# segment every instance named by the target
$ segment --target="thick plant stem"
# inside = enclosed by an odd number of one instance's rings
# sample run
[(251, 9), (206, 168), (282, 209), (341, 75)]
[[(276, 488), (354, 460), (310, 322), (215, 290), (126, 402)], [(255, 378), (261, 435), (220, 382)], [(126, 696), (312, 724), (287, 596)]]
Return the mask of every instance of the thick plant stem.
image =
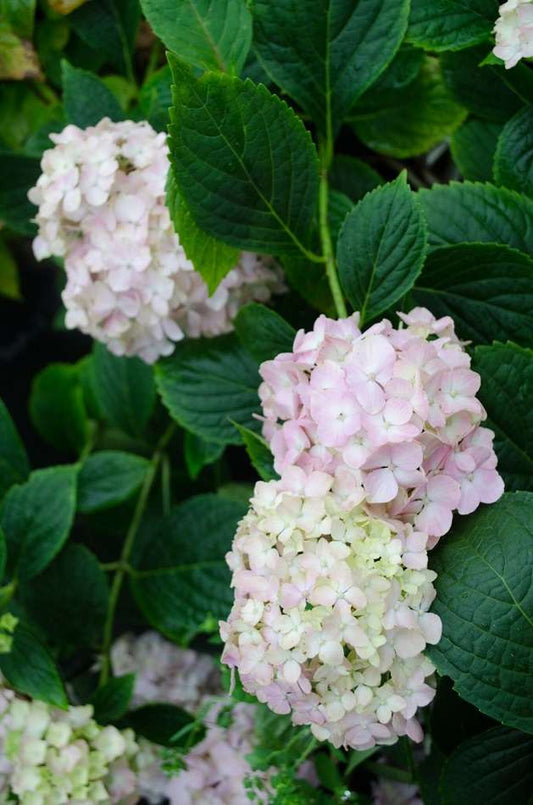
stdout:
[(328, 166), (331, 156), (331, 147), (326, 144), (321, 151), (321, 172), (319, 194), (319, 223), (321, 243), (326, 267), (326, 272), (336, 311), (338, 318), (344, 318), (348, 315), (341, 287), (339, 282), (329, 227), (328, 213), (329, 201)]
[(163, 435), (159, 442), (153, 455), (127, 532), (122, 551), (112, 583), (109, 598), (106, 619), (104, 625), (102, 647), (102, 664), (99, 681), (99, 686), (106, 684), (110, 675), (110, 649), (113, 636), (113, 630), (115, 613), (125, 576), (128, 571), (128, 563), (138, 530), (142, 520), (148, 501), (153, 483), (163, 456), (165, 448), (173, 433), (175, 426), (173, 422)]

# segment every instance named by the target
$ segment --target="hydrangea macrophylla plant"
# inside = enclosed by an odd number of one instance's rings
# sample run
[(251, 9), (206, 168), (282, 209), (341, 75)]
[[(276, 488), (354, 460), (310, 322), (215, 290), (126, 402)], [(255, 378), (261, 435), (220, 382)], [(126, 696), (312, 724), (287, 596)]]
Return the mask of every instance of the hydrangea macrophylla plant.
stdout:
[(228, 621), (221, 624), (221, 635), (226, 644), (222, 660), (238, 670), (244, 687), (278, 713), (290, 713), (295, 724), (309, 724), (316, 738), (360, 750), (379, 744), (391, 744), (404, 734), (419, 742), (423, 734), (415, 717), (418, 707), (428, 704), (435, 694), (430, 680), (435, 667), (422, 655), (427, 643), (437, 644), (442, 630), (439, 617), (427, 611), (436, 595), (432, 584), (437, 574), (427, 569), (426, 536), (407, 523), (369, 513), (362, 506), (358, 483), (349, 470), (341, 467), (333, 476), (315, 469), (307, 474), (299, 467), (286, 468), (280, 481), (257, 483), (249, 512), (240, 525), (227, 561), (234, 574), (235, 602)]
[(138, 749), (132, 730), (119, 730), (114, 726), (99, 726), (92, 717), (94, 711), (90, 705), (60, 710), (38, 701), (28, 701), (17, 696), (7, 687), (0, 689), (0, 792), (8, 801), (15, 797), (24, 805), (47, 802), (110, 803), (137, 801), (136, 790), (137, 782), (133, 761)]
[(50, 135), (56, 146), (44, 152), (41, 163), (42, 173), (28, 197), (38, 208), (36, 219), (40, 231), (32, 246), (38, 260), (52, 256), (63, 257), (67, 281), (62, 297), (67, 310), (65, 324), (70, 328), (77, 328), (103, 342), (116, 355), (137, 355), (150, 364), (173, 351), (173, 344), (185, 336), (216, 335), (231, 331), (233, 319), (241, 306), (251, 300), (267, 301), (272, 293), (283, 290), (280, 269), (271, 257), (243, 252), (238, 263), (222, 281), (213, 295), (209, 296), (206, 284), (186, 255), (174, 230), (165, 201), (165, 188), (168, 171), (168, 150), (164, 133), (156, 133), (147, 122), (124, 121), (115, 123), (104, 117), (97, 125), (84, 129), (69, 124), (61, 133)]
[(494, 28), (496, 43), (493, 51), (496, 56), (504, 61), (506, 69), (514, 67), (521, 59), (533, 57), (533, 3), (529, 0), (509, 0), (499, 7), (499, 15)]
[(487, 416), (476, 395), (480, 385), (479, 375), (470, 369), (470, 358), (455, 333), (451, 317), (437, 319), (426, 309), (416, 308), (407, 314), (399, 313), (402, 325), (395, 329), (387, 319), (360, 333), (357, 314), (338, 321), (319, 316), (311, 332), (299, 331), (292, 350), (260, 365), (263, 383), (259, 389), (264, 415), (263, 432), (270, 444), (279, 473), (291, 465), (351, 478), (353, 506), (366, 501), (382, 516), (404, 520), (430, 536), (429, 548), (450, 529), (454, 509), (465, 515), (472, 512), (482, 503), (492, 503), (503, 494), (503, 482), (496, 470), (497, 459), (492, 447), (493, 432), (479, 425)]

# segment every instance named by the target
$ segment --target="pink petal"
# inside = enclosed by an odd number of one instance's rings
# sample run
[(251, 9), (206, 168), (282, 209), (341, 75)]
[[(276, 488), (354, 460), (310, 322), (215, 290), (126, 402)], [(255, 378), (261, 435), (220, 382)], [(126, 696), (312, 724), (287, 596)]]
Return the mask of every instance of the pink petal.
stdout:
[(398, 485), (393, 473), (390, 469), (378, 469), (368, 474), (364, 480), (364, 484), (369, 503), (385, 503), (394, 499), (398, 491)]

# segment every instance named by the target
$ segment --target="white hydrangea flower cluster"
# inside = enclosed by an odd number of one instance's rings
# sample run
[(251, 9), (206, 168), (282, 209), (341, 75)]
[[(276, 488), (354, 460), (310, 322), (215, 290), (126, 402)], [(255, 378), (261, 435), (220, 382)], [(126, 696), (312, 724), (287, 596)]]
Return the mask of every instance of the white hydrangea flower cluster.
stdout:
[(164, 702), (182, 707), (191, 713), (195, 714), (207, 696), (220, 692), (220, 674), (213, 659), (209, 656), (173, 644), (154, 631), (148, 631), (138, 636), (127, 634), (120, 636), (114, 643), (111, 650), (111, 662), (115, 675), (119, 676), (135, 672), (135, 683), (131, 706), (136, 707), (155, 702)]
[(319, 471), (306, 472), (296, 466), (286, 469), (280, 481), (257, 482), (250, 511), (241, 522), (227, 560), (234, 574), (235, 602), (227, 622), (221, 623), (221, 635), (225, 643), (223, 661), (239, 671), (244, 688), (277, 713), (291, 713), (294, 724), (308, 724), (316, 738), (360, 750), (379, 744), (392, 744), (403, 734), (419, 742), (423, 735), (415, 716), (417, 708), (428, 704), (435, 694), (429, 682), (435, 667), (422, 653), (428, 643), (437, 644), (441, 635), (440, 618), (428, 611), (436, 593), (432, 584), (437, 574), (427, 569), (427, 535), (417, 531), (408, 523), (368, 514), (360, 503), (358, 484), (348, 469), (332, 475)]
[(79, 805), (93, 805), (99, 803), (137, 802), (136, 790), (137, 780), (132, 762), (138, 750), (132, 730), (119, 730), (113, 726), (100, 726), (92, 719), (93, 711), (92, 706), (70, 707), (66, 710), (54, 708), (42, 702), (22, 699), (4, 686), (0, 692), (0, 791), (7, 802), (15, 798), (23, 805), (43, 805), (47, 803), (75, 802)]
[(70, 124), (60, 133), (50, 135), (56, 146), (44, 152), (41, 164), (42, 174), (28, 196), (39, 209), (36, 220), (40, 231), (32, 246), (38, 260), (53, 256), (63, 257), (67, 281), (62, 297), (67, 310), (66, 327), (79, 329), (106, 344), (115, 355), (137, 355), (149, 363), (173, 352), (175, 342), (186, 336), (216, 335), (231, 331), (233, 318), (240, 307), (250, 300), (268, 301), (272, 293), (284, 290), (280, 269), (271, 257), (243, 252), (237, 265), (225, 278), (211, 298), (201, 276), (187, 257), (174, 230), (165, 202), (165, 187), (169, 164), (165, 134), (155, 132), (147, 122), (113, 122), (106, 118), (84, 130)]
[(512, 68), (523, 58), (533, 57), (533, 4), (531, 0), (509, 0), (499, 7), (499, 16), (495, 24), (494, 30), (496, 42), (493, 52), (496, 56), (504, 61), (506, 69)]

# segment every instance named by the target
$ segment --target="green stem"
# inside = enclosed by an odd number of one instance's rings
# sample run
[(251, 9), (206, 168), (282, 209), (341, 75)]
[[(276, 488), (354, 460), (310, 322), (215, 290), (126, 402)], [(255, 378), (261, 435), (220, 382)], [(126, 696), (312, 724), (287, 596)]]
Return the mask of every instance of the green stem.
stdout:
[(156, 71), (159, 65), (163, 51), (162, 45), (160, 41), (156, 40), (153, 45), (151, 49), (147, 66), (144, 78), (144, 82)]
[(323, 253), (326, 266), (326, 273), (338, 318), (347, 318), (347, 311), (337, 273), (335, 260), (329, 227), (328, 213), (329, 199), (328, 167), (332, 150), (330, 143), (326, 143), (321, 149), (321, 172), (319, 194), (319, 217), (320, 235)]
[(80, 453), (78, 460), (79, 464), (83, 464), (92, 451), (96, 440), (98, 426), (97, 423), (92, 420), (88, 420), (88, 430), (87, 439)]
[(103, 633), (102, 650), (102, 664), (99, 682), (99, 686), (103, 686), (108, 681), (110, 674), (110, 649), (113, 636), (114, 617), (124, 579), (129, 567), (129, 560), (136, 536), (146, 508), (151, 490), (164, 450), (174, 431), (175, 426), (173, 422), (161, 438), (152, 457), (151, 462), (138, 498), (130, 525), (127, 532), (122, 551), (111, 587)]
[(167, 454), (165, 453), (162, 458), (161, 463), (161, 474), (162, 496), (162, 508), (165, 515), (169, 513), (172, 501), (171, 496), (171, 468), (169, 459)]

